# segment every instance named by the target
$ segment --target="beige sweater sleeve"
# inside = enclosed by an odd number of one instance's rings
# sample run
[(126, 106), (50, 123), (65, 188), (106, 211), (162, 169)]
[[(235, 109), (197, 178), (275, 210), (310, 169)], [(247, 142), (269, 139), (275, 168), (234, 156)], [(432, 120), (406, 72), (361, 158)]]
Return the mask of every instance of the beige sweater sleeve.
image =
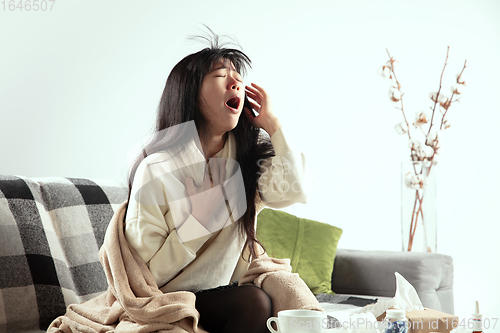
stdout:
[(285, 137), (284, 129), (281, 126), (271, 137), (271, 142), (276, 155), (267, 161), (259, 162), (261, 169), (261, 175), (259, 179), (259, 192), (264, 203), (268, 206), (274, 208), (282, 208), (298, 202), (306, 203), (307, 197), (304, 188), (305, 159), (303, 154), (292, 151)]

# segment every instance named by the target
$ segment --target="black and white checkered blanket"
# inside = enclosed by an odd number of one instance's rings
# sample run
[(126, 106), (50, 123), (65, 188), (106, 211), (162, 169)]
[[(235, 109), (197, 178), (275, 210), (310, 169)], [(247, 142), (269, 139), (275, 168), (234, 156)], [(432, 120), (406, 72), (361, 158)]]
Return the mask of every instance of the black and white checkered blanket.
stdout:
[(0, 332), (38, 332), (46, 329), (52, 320), (65, 313), (67, 305), (88, 300), (101, 293), (107, 289), (106, 277), (98, 258), (98, 251), (103, 242), (105, 231), (116, 207), (126, 199), (127, 189), (124, 185), (113, 181), (93, 181), (85, 179), (59, 178), (49, 178), (31, 179), (22, 177), (0, 176)]

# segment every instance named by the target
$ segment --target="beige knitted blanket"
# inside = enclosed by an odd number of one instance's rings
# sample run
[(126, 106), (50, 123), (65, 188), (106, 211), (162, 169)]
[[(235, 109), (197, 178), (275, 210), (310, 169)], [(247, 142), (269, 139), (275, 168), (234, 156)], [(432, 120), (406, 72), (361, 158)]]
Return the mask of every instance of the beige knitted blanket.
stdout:
[[(49, 333), (63, 332), (67, 333), (126, 332), (206, 332), (198, 325), (199, 314), (195, 307), (195, 293), (183, 291), (164, 293), (160, 290), (145, 263), (127, 241), (124, 234), (124, 219), (127, 203), (123, 203), (117, 210), (109, 224), (99, 256), (105, 271), (109, 286), (107, 291), (99, 296), (81, 304), (73, 304), (68, 306), (66, 314), (54, 320), (48, 329)], [(267, 292), (273, 303), (273, 313), (287, 309), (312, 309), (322, 311), (318, 302), (307, 286), (297, 274), (292, 274), (289, 259), (275, 259), (264, 256), (251, 262), (249, 268), (240, 281), (240, 285), (253, 284)]]

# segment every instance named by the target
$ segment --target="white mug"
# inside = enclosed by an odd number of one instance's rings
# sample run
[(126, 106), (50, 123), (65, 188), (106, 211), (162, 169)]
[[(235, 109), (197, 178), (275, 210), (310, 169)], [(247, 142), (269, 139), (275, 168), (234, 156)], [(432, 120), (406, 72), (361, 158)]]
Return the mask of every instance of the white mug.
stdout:
[[(274, 333), (325, 333), (328, 323), (327, 313), (323, 312), (311, 310), (286, 310), (278, 312), (278, 317), (272, 317), (267, 320), (267, 326), (270, 331)], [(271, 324), (273, 321), (279, 330), (274, 329)]]

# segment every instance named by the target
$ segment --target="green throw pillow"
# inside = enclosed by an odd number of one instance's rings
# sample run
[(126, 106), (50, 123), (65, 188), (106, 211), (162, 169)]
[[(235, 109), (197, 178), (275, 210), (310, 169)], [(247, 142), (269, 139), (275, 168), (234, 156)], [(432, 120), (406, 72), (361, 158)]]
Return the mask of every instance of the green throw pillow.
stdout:
[(323, 223), (298, 217), (281, 211), (266, 208), (259, 213), (257, 224), (257, 238), (264, 246), (268, 255), (275, 258), (291, 258), (292, 273), (298, 273), (315, 295), (320, 293), (335, 294), (331, 289), (331, 279), (338, 242), (342, 233), (342, 229)]

